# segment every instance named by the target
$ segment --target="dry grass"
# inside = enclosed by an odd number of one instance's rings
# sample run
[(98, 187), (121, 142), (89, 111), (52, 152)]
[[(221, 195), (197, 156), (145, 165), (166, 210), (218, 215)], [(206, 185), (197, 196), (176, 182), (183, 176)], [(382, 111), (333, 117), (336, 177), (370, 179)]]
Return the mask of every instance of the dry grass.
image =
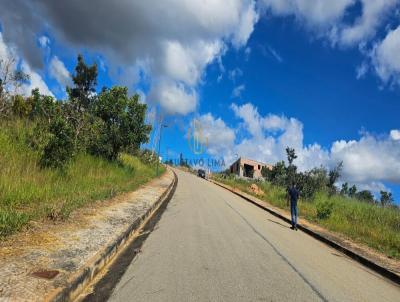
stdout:
[(41, 219), (66, 219), (72, 211), (92, 201), (106, 199), (114, 196), (119, 193), (133, 190), (142, 184), (155, 177), (155, 168), (144, 164), (137, 158), (125, 154), (120, 156), (119, 162), (109, 162), (102, 159), (85, 154), (79, 154), (65, 171), (46, 169), (41, 169), (37, 164), (39, 155), (28, 146), (27, 139), (32, 127), (27, 120), (0, 123), (0, 238), (11, 234), (28, 225), (30, 220)]

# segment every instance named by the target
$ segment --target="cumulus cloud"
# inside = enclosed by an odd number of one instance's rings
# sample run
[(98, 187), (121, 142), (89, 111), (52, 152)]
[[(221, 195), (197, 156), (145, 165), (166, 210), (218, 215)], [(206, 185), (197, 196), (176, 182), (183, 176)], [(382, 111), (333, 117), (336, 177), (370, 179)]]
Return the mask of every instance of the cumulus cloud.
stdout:
[[(241, 47), (245, 45), (258, 19), (258, 15), (254, 0), (189, 0), (179, 1), (175, 0), (121, 1), (117, 5), (107, 0), (97, 0), (95, 10), (92, 2), (73, 0), (63, 2), (48, 0), (25, 0), (5, 1), (1, 0), (2, 7), (0, 18), (8, 39), (21, 48), (29, 63), (35, 62), (34, 67), (39, 66), (37, 56), (32, 54), (32, 46), (37, 32), (50, 28), (54, 36), (63, 44), (74, 49), (83, 47), (96, 52), (101, 52), (117, 70), (122, 66), (135, 66), (140, 63), (150, 80), (151, 90), (158, 92), (151, 95), (165, 98), (152, 99), (168, 112), (186, 114), (189, 109), (194, 110), (198, 101), (194, 92), (201, 81), (206, 66), (223, 54), (227, 46)], [(172, 90), (175, 95), (179, 94), (179, 99), (170, 99)], [(22, 12), (22, 18), (15, 16), (14, 11)], [(185, 108), (173, 110), (171, 108), (180, 106)], [(159, 90), (165, 88), (164, 92)]]
[[(358, 79), (364, 76), (368, 70), (375, 70), (378, 76), (386, 83), (400, 82), (399, 71), (399, 61), (395, 59), (399, 51), (399, 43), (400, 30), (390, 31), (384, 40), (371, 49), (370, 42), (376, 40), (377, 32), (388, 25), (388, 17), (394, 14), (395, 10), (400, 4), (400, 0), (340, 0), (336, 1), (314, 0), (261, 0), (261, 7), (268, 12), (274, 15), (281, 16), (294, 16), (301, 23), (305, 24), (307, 28), (318, 36), (327, 38), (333, 46), (338, 45), (344, 47), (359, 46), (363, 55), (367, 54), (366, 61), (357, 67), (356, 74)], [(372, 56), (372, 62), (369, 61)], [(373, 68), (369, 68), (372, 64)]]
[(71, 76), (69, 72), (62, 61), (56, 56), (54, 56), (51, 60), (50, 62), (49, 69), (50, 76), (57, 80), (57, 81), (62, 87), (72, 86), (72, 81)]
[(351, 45), (362, 41), (375, 35), (378, 28), (381, 24), (384, 19), (386, 14), (391, 11), (396, 4), (398, 4), (398, 0), (362, 0), (362, 15), (357, 18), (354, 24), (345, 26), (343, 27), (340, 38), (341, 42), (346, 45)]
[(344, 167), (343, 171), (344, 177), (350, 179), (355, 182), (368, 182), (374, 180), (387, 181), (398, 184), (400, 183), (400, 141), (391, 140), (390, 138), (378, 138), (366, 133), (357, 141), (338, 141), (333, 143), (331, 150), (331, 159), (343, 161)]
[(399, 58), (400, 50), (400, 26), (395, 29), (396, 30), (389, 31), (386, 37), (380, 42), (376, 44), (372, 52), (372, 61), (377, 74), (381, 79), (384, 83), (395, 84), (400, 84), (400, 62)]
[(200, 129), (196, 129), (196, 131), (201, 130), (202, 134), (199, 136), (203, 143), (207, 143), (207, 152), (212, 155), (219, 155), (229, 149), (233, 147), (235, 139), (235, 135), (234, 130), (227, 126), (224, 121), (220, 118), (215, 118), (211, 113), (207, 113), (198, 117), (195, 121), (199, 123), (198, 124)]
[(181, 83), (177, 83), (173, 81), (163, 80), (158, 83), (154, 85), (149, 95), (149, 99), (154, 103), (159, 103), (164, 110), (167, 114), (177, 114), (184, 115), (191, 112), (195, 111), (198, 101), (198, 96), (195, 90), (191, 88), (186, 87)]
[[(324, 148), (317, 143), (309, 145), (304, 145), (303, 138), (303, 124), (298, 119), (272, 114), (262, 116), (254, 105), (248, 103), (243, 105), (232, 104), (231, 108), (238, 119), (239, 125), (233, 128), (228, 127), (221, 119), (217, 119), (209, 114), (203, 116), (206, 124), (210, 127), (214, 126), (213, 121), (217, 120), (225, 127), (216, 127), (217, 131), (210, 131), (209, 139), (216, 138), (222, 133), (229, 133), (229, 142), (214, 139), (213, 149), (219, 151), (215, 154), (224, 156), (225, 163), (229, 164), (238, 156), (248, 157), (260, 161), (273, 164), (280, 160), (286, 160), (286, 154), (285, 150), (288, 146), (296, 149), (297, 156), (296, 164), (302, 172), (322, 165), (331, 168), (341, 161), (344, 163), (342, 181), (346, 181), (356, 185), (361, 188), (377, 191), (385, 188), (382, 182), (388, 182), (400, 185), (400, 130), (393, 130), (387, 135), (378, 137), (364, 132), (358, 140), (345, 141), (341, 140), (333, 142), (330, 148)], [(238, 135), (244, 130), (245, 135)], [(232, 132), (236, 135), (232, 139)]]
[[(263, 7), (274, 14), (282, 16), (293, 15), (300, 21), (304, 23), (310, 28), (325, 36), (329, 37), (335, 43), (339, 42), (344, 45), (353, 45), (367, 40), (375, 35), (377, 30), (382, 24), (386, 16), (399, 2), (398, 0), (339, 0), (335, 1), (315, 0), (261, 0)], [(360, 15), (356, 16), (354, 21), (345, 21), (344, 17), (356, 4), (360, 4), (361, 10)]]

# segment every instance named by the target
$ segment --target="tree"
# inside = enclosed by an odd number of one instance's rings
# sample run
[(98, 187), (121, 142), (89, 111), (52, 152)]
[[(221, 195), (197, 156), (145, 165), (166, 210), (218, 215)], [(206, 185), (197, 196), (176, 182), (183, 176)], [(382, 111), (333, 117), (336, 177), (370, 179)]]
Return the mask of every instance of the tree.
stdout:
[(341, 162), (337, 164), (335, 168), (330, 171), (329, 174), (328, 182), (327, 186), (329, 190), (329, 193), (332, 194), (336, 193), (336, 189), (335, 184), (336, 182), (340, 177), (343, 166), (343, 162)]
[(74, 105), (74, 107), (77, 111), (88, 110), (93, 104), (95, 96), (97, 81), (98, 72), (96, 63), (89, 67), (84, 61), (82, 55), (78, 55), (77, 62), (75, 69), (75, 73), (72, 78), (75, 87), (71, 88), (67, 87), (67, 91), (71, 100)]
[(357, 193), (356, 194), (356, 198), (361, 201), (369, 203), (373, 203), (375, 202), (373, 194), (369, 191), (368, 190), (364, 190)]
[(266, 180), (271, 182), (274, 184), (284, 186), (286, 185), (287, 177), (287, 173), (285, 163), (284, 161), (279, 161), (273, 166), (271, 170), (267, 168), (263, 168), (261, 172), (263, 176)]
[(293, 163), (293, 162), (297, 157), (296, 153), (294, 148), (287, 147), (286, 150), (287, 155), (287, 159), (289, 164), (287, 168), (287, 175), (286, 186), (290, 186), (292, 183), (296, 181), (297, 168)]
[(296, 152), (295, 154), (295, 149), (293, 148), (287, 147), (286, 149), (288, 164), (289, 162), (289, 166), (293, 164), (293, 162), (297, 157)]
[(39, 89), (32, 89), (32, 95), (26, 100), (30, 104), (31, 110), (29, 114), (31, 119), (42, 119), (46, 121), (50, 124), (52, 117), (56, 115), (58, 105), (55, 101), (52, 96), (41, 95)]
[(12, 94), (16, 95), (19, 89), (22, 84), (29, 80), (29, 75), (18, 69), (17, 58), (12, 54), (4, 58), (0, 58), (0, 116), (7, 116), (9, 111), (11, 108), (10, 100), (9, 99)]
[(381, 197), (380, 195), (380, 200), (382, 207), (388, 206), (394, 203), (394, 199), (392, 195), (392, 193), (384, 191), (380, 191)]
[(309, 171), (302, 173), (298, 173), (296, 177), (297, 185), (302, 194), (303, 198), (312, 198), (316, 192), (321, 191), (326, 189), (327, 179), (327, 170), (323, 167), (315, 168)]
[(349, 186), (347, 182), (346, 182), (342, 184), (342, 187), (340, 193), (342, 195), (349, 195)]
[(132, 153), (139, 149), (141, 144), (147, 142), (151, 129), (150, 125), (145, 124), (145, 116), (147, 105), (139, 103), (139, 95), (128, 97), (128, 89), (125, 87), (114, 87), (110, 89), (103, 89), (93, 109), (94, 114), (101, 120), (97, 125), (98, 131), (98, 135), (91, 144), (90, 149), (91, 153), (104, 157), (110, 160), (115, 160), (120, 152), (124, 150)]
[(12, 97), (12, 111), (14, 115), (20, 117), (20, 118), (28, 116), (32, 110), (32, 106), (31, 102), (27, 101), (23, 96), (20, 95), (16, 95)]
[(351, 198), (355, 198), (357, 193), (357, 188), (354, 184), (353, 186), (349, 188), (348, 195)]

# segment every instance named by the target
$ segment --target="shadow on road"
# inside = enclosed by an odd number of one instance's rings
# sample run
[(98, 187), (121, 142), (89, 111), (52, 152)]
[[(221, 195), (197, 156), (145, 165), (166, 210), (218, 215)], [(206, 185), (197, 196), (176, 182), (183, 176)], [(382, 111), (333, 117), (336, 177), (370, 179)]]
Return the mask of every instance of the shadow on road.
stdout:
[(279, 222), (269, 219), (268, 218), (269, 221), (279, 225), (285, 228), (291, 229), (290, 228), (290, 227), (286, 225), (284, 225)]

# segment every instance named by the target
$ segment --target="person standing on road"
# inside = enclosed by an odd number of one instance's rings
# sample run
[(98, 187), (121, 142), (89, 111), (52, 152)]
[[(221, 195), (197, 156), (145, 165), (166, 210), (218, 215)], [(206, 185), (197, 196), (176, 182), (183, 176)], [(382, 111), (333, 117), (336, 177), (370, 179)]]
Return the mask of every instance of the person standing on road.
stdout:
[(288, 189), (288, 196), (287, 205), (289, 205), (289, 201), (290, 199), (291, 217), (291, 221), (292, 225), (291, 229), (297, 231), (297, 226), (298, 212), (297, 203), (300, 196), (299, 190), (297, 188), (294, 182)]

